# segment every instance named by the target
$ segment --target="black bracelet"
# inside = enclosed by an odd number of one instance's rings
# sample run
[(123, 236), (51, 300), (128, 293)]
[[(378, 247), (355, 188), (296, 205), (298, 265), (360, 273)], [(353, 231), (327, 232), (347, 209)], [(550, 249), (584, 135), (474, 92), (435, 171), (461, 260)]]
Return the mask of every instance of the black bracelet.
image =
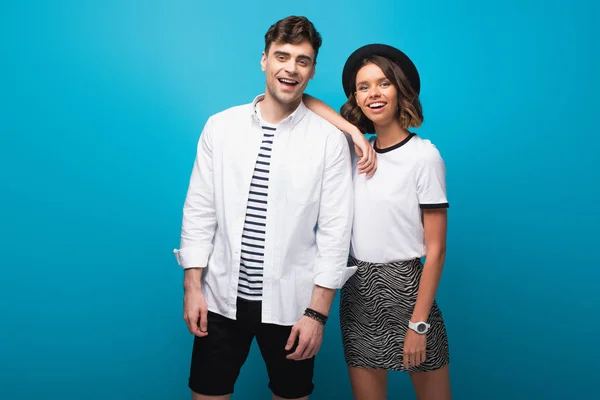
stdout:
[(306, 308), (304, 315), (317, 321), (324, 325), (326, 324), (328, 317), (310, 308)]

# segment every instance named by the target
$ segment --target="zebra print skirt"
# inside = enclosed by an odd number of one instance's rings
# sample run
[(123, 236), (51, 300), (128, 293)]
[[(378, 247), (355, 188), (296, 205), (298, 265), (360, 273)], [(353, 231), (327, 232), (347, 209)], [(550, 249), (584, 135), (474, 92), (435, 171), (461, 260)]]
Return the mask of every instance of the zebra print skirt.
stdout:
[[(347, 365), (355, 367), (405, 371), (403, 364), (403, 354), (404, 340), (416, 301), (423, 265), (419, 259), (383, 264), (363, 262), (350, 257), (348, 264), (359, 267), (355, 273), (342, 288), (340, 296), (340, 319), (344, 352)], [(449, 363), (449, 350), (446, 330), (441, 311), (434, 300), (427, 323), (432, 324), (426, 336), (426, 360), (417, 367), (411, 366), (407, 371), (420, 372), (436, 370)]]

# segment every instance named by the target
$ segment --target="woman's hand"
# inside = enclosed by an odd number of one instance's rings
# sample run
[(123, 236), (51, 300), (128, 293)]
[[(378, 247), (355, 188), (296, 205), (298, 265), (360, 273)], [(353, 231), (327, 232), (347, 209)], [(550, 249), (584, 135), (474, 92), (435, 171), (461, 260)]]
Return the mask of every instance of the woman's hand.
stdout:
[(411, 329), (408, 329), (406, 334), (403, 352), (403, 362), (405, 369), (418, 366), (426, 360), (426, 334), (420, 334)]
[(366, 138), (359, 130), (351, 134), (352, 139), (354, 143), (355, 151), (360, 158), (358, 164), (358, 173), (360, 174), (365, 173), (367, 178), (370, 178), (375, 172), (377, 168), (377, 160), (376, 153), (374, 149)]

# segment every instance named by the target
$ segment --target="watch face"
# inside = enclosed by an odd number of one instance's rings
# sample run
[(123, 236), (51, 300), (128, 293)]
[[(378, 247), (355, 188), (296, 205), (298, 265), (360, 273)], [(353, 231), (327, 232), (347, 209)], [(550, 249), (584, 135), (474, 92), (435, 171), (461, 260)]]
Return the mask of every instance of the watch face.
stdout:
[(420, 332), (425, 332), (426, 328), (426, 325), (423, 323), (419, 324), (418, 323), (417, 330)]

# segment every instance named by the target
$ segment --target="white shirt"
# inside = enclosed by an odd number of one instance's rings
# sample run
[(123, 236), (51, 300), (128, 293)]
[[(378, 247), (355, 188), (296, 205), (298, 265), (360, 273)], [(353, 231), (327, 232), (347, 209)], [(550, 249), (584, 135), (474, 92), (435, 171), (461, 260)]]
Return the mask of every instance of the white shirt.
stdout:
[(422, 208), (445, 208), (449, 206), (446, 193), (445, 164), (437, 148), (429, 140), (425, 140), (414, 134), (412, 134), (403, 141), (387, 149), (378, 149), (374, 146), (377, 153), (378, 166), (377, 171), (369, 180), (363, 175), (354, 174), (355, 209), (352, 242), (352, 255), (359, 260), (376, 263), (386, 263), (394, 261), (403, 261), (424, 257), (426, 253), (422, 217)]
[[(345, 135), (331, 124), (308, 109), (302, 102), (291, 115), (279, 123), (272, 149), (264, 258), (262, 308), (262, 322), (283, 325), (292, 325), (300, 319), (312, 296), (314, 285), (335, 289), (340, 289), (357, 268), (347, 266), (353, 215), (352, 169), (349, 144)], [(254, 104), (261, 99), (261, 94), (250, 104), (233, 107), (210, 117), (201, 134), (183, 211), (180, 249), (174, 250), (179, 265), (183, 268), (206, 267), (202, 282), (203, 291), (210, 311), (235, 319), (242, 235), (250, 184), (257, 155), (263, 136), (259, 121), (254, 111)]]

